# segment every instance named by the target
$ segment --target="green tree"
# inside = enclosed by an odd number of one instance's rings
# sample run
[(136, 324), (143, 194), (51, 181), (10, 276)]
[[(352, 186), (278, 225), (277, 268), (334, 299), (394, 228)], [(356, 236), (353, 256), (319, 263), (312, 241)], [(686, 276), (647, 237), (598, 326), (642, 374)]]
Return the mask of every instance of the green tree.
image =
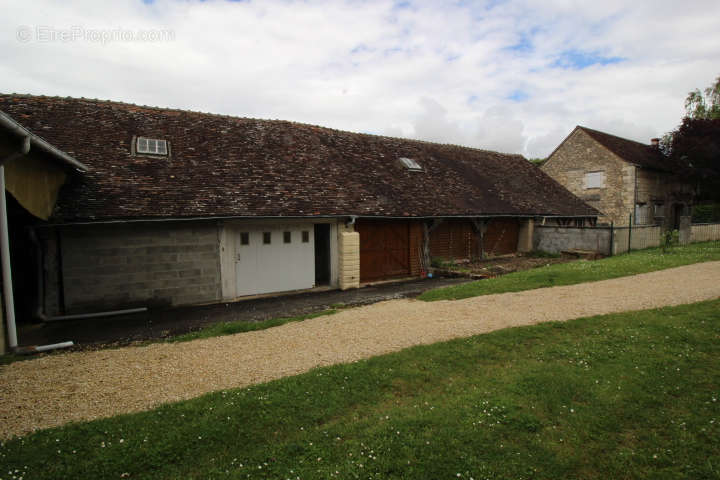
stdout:
[(704, 90), (704, 93), (697, 89), (689, 93), (685, 101), (686, 117), (693, 119), (716, 119), (720, 118), (720, 77), (717, 77), (714, 84)]
[(697, 89), (689, 93), (685, 102), (686, 114), (678, 128), (663, 137), (662, 151), (677, 168), (677, 175), (696, 184), (698, 195), (695, 202), (709, 204), (720, 203), (720, 76), (713, 85), (705, 89), (704, 93)]

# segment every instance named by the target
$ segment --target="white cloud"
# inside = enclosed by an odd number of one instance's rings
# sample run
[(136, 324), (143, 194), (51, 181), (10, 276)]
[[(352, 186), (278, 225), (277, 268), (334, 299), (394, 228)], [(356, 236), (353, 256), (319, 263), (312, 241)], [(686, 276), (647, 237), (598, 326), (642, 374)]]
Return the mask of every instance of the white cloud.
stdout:
[[(111, 2), (37, 0), (33, 2), (13, 0), (4, 3), (0, 45), (5, 57), (0, 67), (1, 91), (93, 97), (264, 118), (280, 118), (357, 131), (406, 136), (519, 153), (534, 157), (547, 155), (577, 123), (641, 141), (673, 129), (681, 119), (686, 92), (709, 85), (719, 73), (720, 58), (720, 5), (717, 1), (675, 2), (670, 0), (629, 2), (618, 0), (591, 3), (566, 0), (487, 2), (411, 2), (403, 8), (382, 0), (249, 1), (245, 2), (178, 0)], [(175, 40), (154, 42), (38, 41), (36, 28), (45, 26), (61, 32), (81, 27), (87, 30), (171, 30)], [(30, 42), (17, 40), (19, 26), (31, 27)]]

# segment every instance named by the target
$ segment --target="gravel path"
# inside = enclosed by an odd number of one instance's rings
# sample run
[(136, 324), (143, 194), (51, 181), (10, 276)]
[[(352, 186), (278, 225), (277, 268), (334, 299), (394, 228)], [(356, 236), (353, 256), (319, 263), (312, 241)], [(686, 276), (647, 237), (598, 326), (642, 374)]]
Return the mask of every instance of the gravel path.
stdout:
[(400, 350), (414, 345), (431, 343), (478, 334), (507, 327), (570, 319), (587, 316), (696, 302), (720, 297), (720, 262), (708, 262), (629, 277), (584, 284), (478, 297), (455, 301), (423, 302), (415, 300), (393, 300), (343, 311), (335, 315), (287, 324), (271, 329), (189, 342), (55, 355), (0, 367), (0, 439), (70, 422), (87, 420), (149, 409), (162, 403), (192, 398), (211, 391), (246, 386), (304, 372), (315, 367), (347, 362)]

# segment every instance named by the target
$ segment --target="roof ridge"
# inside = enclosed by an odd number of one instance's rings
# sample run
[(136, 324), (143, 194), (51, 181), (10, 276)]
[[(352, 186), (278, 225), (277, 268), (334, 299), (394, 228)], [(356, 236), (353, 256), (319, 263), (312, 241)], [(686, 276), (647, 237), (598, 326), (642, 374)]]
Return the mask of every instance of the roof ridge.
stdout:
[(438, 145), (468, 149), (480, 152), (498, 154), (500, 155), (525, 158), (522, 154), (496, 151), (472, 146), (453, 143), (445, 143), (405, 137), (396, 137), (387, 135), (346, 130), (320, 125), (290, 120), (248, 117), (177, 108), (146, 105), (107, 99), (105, 100), (96, 98), (53, 95), (42, 95), (26, 94), (14, 92), (9, 94), (0, 92), (0, 97), (35, 98), (84, 101), (99, 104), (143, 108), (163, 112), (175, 112), (195, 114), (220, 118), (284, 123), (294, 125), (318, 128), (333, 132), (347, 133), (378, 138), (416, 142), (421, 144)]
[(592, 132), (616, 138), (623, 141), (632, 142), (644, 147), (652, 148), (652, 146), (641, 142), (616, 135), (587, 127), (580, 125), (576, 126), (583, 130)]

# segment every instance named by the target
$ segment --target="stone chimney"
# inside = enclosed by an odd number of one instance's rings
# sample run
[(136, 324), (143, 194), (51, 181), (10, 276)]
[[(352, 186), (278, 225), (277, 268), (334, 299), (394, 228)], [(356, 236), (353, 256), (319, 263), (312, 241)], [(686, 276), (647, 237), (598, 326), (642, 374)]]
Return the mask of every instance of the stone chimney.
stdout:
[(660, 139), (658, 138), (652, 138), (650, 142), (650, 145), (655, 148), (659, 148), (659, 143)]

